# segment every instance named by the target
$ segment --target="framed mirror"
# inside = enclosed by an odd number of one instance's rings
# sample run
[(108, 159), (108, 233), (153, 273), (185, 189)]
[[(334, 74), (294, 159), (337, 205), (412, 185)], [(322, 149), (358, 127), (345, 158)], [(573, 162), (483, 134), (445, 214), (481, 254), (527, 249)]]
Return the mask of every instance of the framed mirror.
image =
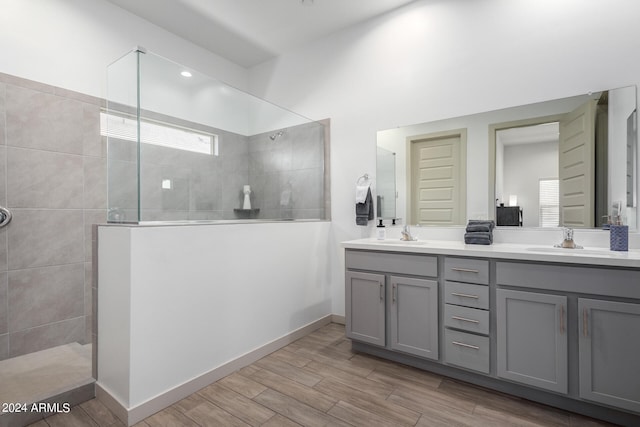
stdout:
[[(437, 221), (424, 221), (411, 211), (416, 198), (411, 170), (415, 155), (411, 151), (411, 141), (429, 135), (464, 130), (466, 142), (466, 203), (455, 206), (463, 214), (457, 224), (464, 225), (468, 219), (497, 219), (500, 207), (516, 208), (509, 225), (529, 227), (564, 226), (591, 228), (600, 227), (607, 217), (620, 215), (625, 223), (635, 230), (637, 215), (637, 160), (636, 86), (621, 88), (448, 119), (383, 130), (377, 133), (377, 147), (396, 153), (396, 217), (406, 218), (408, 224), (443, 225)], [(561, 150), (560, 133), (564, 137)]]

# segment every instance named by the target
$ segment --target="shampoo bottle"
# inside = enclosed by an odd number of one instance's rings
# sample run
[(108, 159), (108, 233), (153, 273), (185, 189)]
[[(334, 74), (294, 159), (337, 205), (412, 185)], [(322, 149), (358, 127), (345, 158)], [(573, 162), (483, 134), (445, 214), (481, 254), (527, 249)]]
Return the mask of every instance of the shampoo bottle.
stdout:
[(386, 229), (383, 223), (383, 219), (379, 219), (379, 223), (376, 228), (376, 233), (378, 241), (379, 240), (385, 240), (386, 238)]

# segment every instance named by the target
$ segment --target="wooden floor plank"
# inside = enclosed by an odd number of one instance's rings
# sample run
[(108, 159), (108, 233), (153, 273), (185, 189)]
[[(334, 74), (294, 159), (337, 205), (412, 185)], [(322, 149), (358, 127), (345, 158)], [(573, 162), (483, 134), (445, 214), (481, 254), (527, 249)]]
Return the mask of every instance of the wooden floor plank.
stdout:
[(264, 391), (268, 388), (246, 376), (241, 375), (238, 373), (234, 373), (218, 381), (218, 383), (250, 399), (251, 399)]
[(333, 398), (314, 389), (293, 381), (264, 369), (253, 374), (251, 378), (265, 386), (265, 389), (269, 388), (291, 397), (316, 409), (325, 412), (337, 403), (337, 399)]
[(347, 372), (330, 365), (313, 361), (312, 360), (304, 369), (314, 373), (322, 378), (332, 378), (341, 383), (363, 391), (373, 396), (384, 399), (390, 395), (393, 390), (393, 386), (370, 380)]
[(268, 356), (261, 359), (255, 363), (256, 366), (265, 369), (269, 370), (282, 376), (298, 382), (304, 385), (311, 387), (322, 380), (322, 376), (314, 373), (304, 368), (297, 368), (274, 357)]
[(236, 417), (253, 426), (259, 426), (268, 420), (276, 414), (267, 408), (257, 403), (253, 400), (247, 398), (217, 383), (213, 383), (198, 392), (198, 394)]
[(415, 425), (421, 415), (418, 412), (379, 397), (372, 396), (365, 390), (342, 383), (335, 378), (326, 378), (314, 387), (317, 390), (329, 395), (336, 397), (342, 401), (347, 402), (361, 409), (395, 422), (399, 425)]
[(369, 427), (373, 426), (380, 427), (397, 427), (397, 424), (380, 416), (359, 408), (347, 402), (339, 401), (328, 413), (333, 416), (355, 426), (362, 427)]
[[(404, 426), (427, 427), (510, 427), (514, 426), (531, 427), (612, 427), (606, 423), (543, 405), (364, 354), (354, 353), (341, 325), (329, 324), (305, 337), (214, 383), (138, 423), (135, 427), (260, 426), (269, 427), (332, 426), (364, 426), (369, 427)], [(81, 426), (118, 427), (124, 426), (100, 401), (92, 400), (74, 408), (69, 414), (57, 414), (37, 423), (33, 427)]]
[(221, 426), (238, 427), (250, 427), (250, 425), (217, 406), (207, 401), (205, 401), (185, 413), (186, 416), (202, 427), (217, 427)]
[(312, 427), (339, 426), (347, 427), (349, 424), (345, 423), (334, 417), (317, 410), (277, 391), (269, 389), (254, 398), (255, 401), (269, 408), (273, 411), (304, 426)]

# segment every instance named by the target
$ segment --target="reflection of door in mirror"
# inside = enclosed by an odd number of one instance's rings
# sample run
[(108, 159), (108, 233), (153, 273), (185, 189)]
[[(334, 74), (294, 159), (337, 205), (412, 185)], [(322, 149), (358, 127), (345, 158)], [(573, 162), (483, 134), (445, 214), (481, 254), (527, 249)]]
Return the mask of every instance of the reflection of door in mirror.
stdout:
[(589, 228), (595, 226), (595, 144), (596, 100), (590, 100), (573, 111), (566, 113), (560, 121), (559, 156), (559, 199), (561, 224), (568, 227)]
[[(491, 125), (495, 132), (495, 194), (497, 203), (504, 203), (510, 195), (517, 195), (520, 206), (526, 214), (524, 220), (524, 227), (556, 227), (560, 225), (575, 227), (594, 227), (597, 219), (607, 213), (607, 110), (606, 91), (599, 101), (592, 99), (570, 112), (557, 115)], [(595, 149), (600, 153), (596, 164)]]
[(396, 219), (396, 175), (396, 167), (395, 167), (396, 153), (377, 146), (376, 179), (376, 215), (378, 218), (391, 219)]
[(408, 181), (409, 205), (407, 210), (409, 214), (408, 223), (423, 225), (463, 225), (466, 220), (466, 129), (423, 135), (407, 137), (409, 157), (408, 170)]

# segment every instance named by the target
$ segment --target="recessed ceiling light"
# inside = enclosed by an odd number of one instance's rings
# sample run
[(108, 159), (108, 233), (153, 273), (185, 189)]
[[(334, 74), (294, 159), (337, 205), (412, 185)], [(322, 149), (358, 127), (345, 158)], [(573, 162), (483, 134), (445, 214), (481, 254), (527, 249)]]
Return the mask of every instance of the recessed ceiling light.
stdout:
[(180, 73), (183, 77), (192, 77), (192, 73), (188, 71), (185, 70)]

